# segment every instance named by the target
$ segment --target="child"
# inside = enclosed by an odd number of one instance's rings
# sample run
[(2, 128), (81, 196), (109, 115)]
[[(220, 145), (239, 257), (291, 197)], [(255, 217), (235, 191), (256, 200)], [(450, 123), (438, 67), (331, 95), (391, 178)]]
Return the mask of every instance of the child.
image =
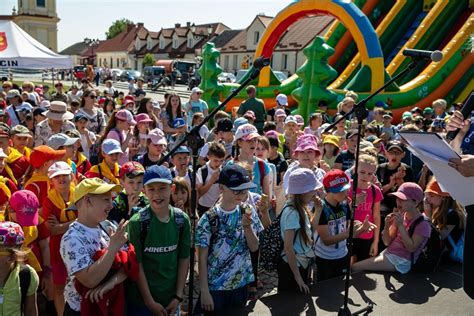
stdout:
[(72, 138), (62, 133), (58, 133), (51, 136), (48, 140), (47, 145), (55, 150), (65, 150), (65, 154), (61, 160), (67, 162), (71, 168), (74, 175), (78, 174), (77, 173), (77, 165), (73, 162), (74, 154), (74, 146), (79, 139), (80, 138)]
[(170, 170), (173, 178), (178, 177), (176, 176), (184, 177), (190, 186), (192, 174), (191, 169), (189, 165), (191, 157), (189, 149), (185, 146), (181, 146), (172, 154), (171, 159), (173, 166)]
[[(227, 118), (223, 118), (217, 122), (214, 132), (218, 138), (216, 140), (220, 142), (224, 145), (226, 152), (225, 159), (231, 157), (233, 144), (234, 140), (233, 125), (231, 120)], [(210, 143), (211, 142), (206, 142), (199, 152), (199, 158), (198, 162), (202, 165), (206, 164)]]
[(274, 165), (276, 170), (275, 194), (276, 198), (275, 209), (275, 215), (280, 213), (285, 202), (285, 198), (283, 188), (283, 181), (284, 175), (288, 168), (288, 164), (281, 153), (279, 151), (280, 142), (279, 141), (279, 135), (274, 131), (269, 131), (265, 133), (270, 145), (268, 157), (268, 162)]
[(284, 145), (283, 154), (286, 160), (288, 160), (292, 159), (293, 153), (293, 151), (296, 147), (296, 143), (297, 139), (300, 134), (295, 116), (291, 115), (286, 117), (285, 122), (285, 129), (284, 133), (285, 139)]
[(129, 304), (128, 308), (129, 314), (141, 315), (150, 313), (157, 314), (174, 315), (179, 308), (179, 304), (183, 301), (185, 283), (189, 267), (190, 245), (190, 221), (188, 215), (182, 211), (170, 205), (170, 193), (175, 189), (169, 169), (163, 166), (155, 166), (148, 167), (144, 176), (144, 190), (150, 204), (131, 217), (129, 225), (129, 232), (130, 240), (136, 249), (137, 259), (139, 263), (139, 278), (137, 284), (133, 284), (128, 289), (127, 297)]
[(394, 140), (397, 132), (395, 127), (391, 124), (393, 119), (391, 113), (387, 112), (382, 116), (383, 120), (383, 124), (380, 129), (381, 137), (385, 142), (387, 142), (391, 140)]
[(66, 232), (69, 226), (77, 217), (77, 211), (67, 209), (72, 202), (75, 186), (73, 181), (73, 172), (70, 166), (66, 162), (58, 161), (53, 164), (48, 170), (48, 175), (51, 186), (47, 197), (44, 201), (42, 207), (43, 216), (46, 220), (46, 226), (48, 227), (50, 235), (49, 245), (53, 284), (53, 298), (57, 313), (61, 316), (64, 312), (64, 288), (66, 284), (67, 272), (59, 252), (60, 243), (62, 235)]
[(318, 139), (321, 138), (320, 128), (323, 123), (322, 113), (313, 113), (310, 118), (309, 120), (308, 127), (305, 128), (304, 131), (305, 134), (311, 134), (315, 135)]
[(136, 121), (135, 121), (131, 112), (127, 110), (122, 110), (113, 113), (110, 118), (105, 129), (104, 135), (101, 139), (102, 143), (106, 139), (110, 140), (111, 139), (116, 140), (120, 145), (122, 151), (119, 156), (118, 162), (120, 166), (129, 161), (129, 144), (132, 139), (133, 135), (131, 128), (136, 125)]
[(226, 151), (223, 145), (218, 142), (209, 142), (207, 157), (208, 161), (203, 167), (199, 168), (196, 174), (196, 187), (199, 198), (197, 208), (198, 214), (200, 217), (216, 203), (220, 194), (219, 187), (217, 183), (222, 165), (224, 162), (226, 155)]
[[(0, 176), (0, 221), (4, 221), (3, 215), (5, 210), (6, 204), (9, 200), (11, 196), (11, 194), (17, 191), (17, 188), (14, 182), (6, 177)], [(4, 153), (2, 148), (0, 148), (0, 175), (3, 171), (5, 163), (4, 162), (7, 157), (8, 156)]]
[(161, 159), (163, 155), (166, 150), (167, 145), (167, 141), (165, 135), (161, 129), (155, 128), (148, 133), (147, 146), (147, 151), (144, 155), (138, 156), (137, 161), (146, 169), (151, 166), (155, 165)]
[(324, 135), (323, 138), (323, 153), (322, 160), (328, 165), (330, 169), (333, 169), (335, 161), (339, 153), (340, 149), (340, 140), (338, 136), (332, 135)]
[(117, 196), (112, 203), (112, 208), (108, 216), (109, 220), (117, 224), (124, 220), (128, 220), (140, 209), (148, 205), (148, 201), (143, 193), (143, 178), (145, 171), (144, 167), (139, 162), (126, 162), (120, 169), (120, 184), (123, 189)]
[[(190, 130), (199, 124), (204, 120), (204, 114), (200, 112), (196, 112), (192, 117), (191, 124), (189, 128), (189, 130)], [(209, 134), (209, 130), (207, 126), (205, 125), (204, 125), (200, 128), (199, 133), (200, 137), (205, 140), (206, 140)]]
[(355, 151), (356, 151), (358, 131), (356, 130), (352, 130), (347, 133), (346, 143), (347, 145), (347, 150), (342, 150), (336, 159), (333, 168), (338, 169), (345, 171), (353, 166), (355, 158)]
[[(382, 239), (387, 248), (377, 256), (355, 263), (352, 268), (354, 272), (366, 270), (375, 271), (399, 272), (403, 274), (409, 272), (419, 256), (423, 248), (431, 234), (431, 225), (425, 220), (423, 216), (418, 210), (418, 206), (422, 202), (424, 197), (423, 190), (416, 183), (410, 182), (406, 182), (401, 185), (396, 192), (391, 194), (396, 197), (396, 202), (397, 206), (393, 213), (389, 214), (385, 219), (385, 228), (382, 233)], [(408, 231), (414, 229), (411, 237)]]
[(190, 209), (190, 200), (191, 190), (185, 178), (177, 176), (173, 180), (174, 188), (171, 193), (171, 198), (170, 202), (172, 206), (176, 207), (182, 210), (191, 218)]
[(22, 185), (22, 180), (25, 175), (25, 171), (29, 169), (30, 163), (26, 157), (12, 147), (10, 147), (10, 127), (4, 123), (0, 123), (0, 146), (8, 157), (3, 161), (5, 162), (4, 167), (2, 174), (4, 177), (8, 177), (16, 186)]
[(367, 154), (363, 154), (359, 156), (358, 185), (356, 195), (361, 196), (361, 200), (354, 212), (354, 216), (355, 220), (364, 221), (367, 216), (369, 222), (375, 225), (374, 231), (360, 234), (358, 237), (353, 239), (353, 256), (356, 261), (360, 261), (370, 257), (374, 257), (378, 255), (378, 248), (381, 222), (380, 215), (380, 203), (383, 198), (382, 190), (373, 182), (376, 180), (377, 159), (373, 156)]
[(90, 156), (89, 151), (91, 147), (96, 141), (96, 137), (95, 133), (92, 132), (87, 129), (88, 120), (89, 120), (87, 116), (84, 114), (80, 112), (79, 112), (75, 115), (74, 119), (76, 127), (80, 134), (81, 148), (82, 146), (84, 156), (89, 160)]
[[(346, 120), (342, 119), (344, 120), (339, 121), (339, 122), (336, 126), (336, 130), (331, 134), (339, 137), (339, 140), (340, 148), (344, 148), (346, 140), (347, 133), (346, 130)], [(334, 119), (334, 122), (338, 121), (342, 116), (340, 115), (336, 115)]]
[(17, 150), (20, 154), (24, 155), (27, 159), (29, 161), (31, 150), (28, 146), (32, 141), (32, 136), (28, 128), (22, 125), (17, 125), (10, 130), (10, 135), (11, 141), (13, 146), (12, 147)]
[(275, 111), (275, 115), (276, 131), (281, 134), (284, 134), (285, 132), (285, 121), (287, 117), (287, 115), (283, 109), (278, 109), (276, 110)]
[(144, 113), (139, 113), (141, 114), (136, 115), (135, 119), (137, 123), (134, 129), (133, 134), (133, 138), (130, 150), (130, 159), (138, 155), (142, 155), (146, 154), (147, 150), (147, 140), (151, 125), (154, 121), (150, 118), (148, 114)]
[(291, 173), (289, 180), (289, 190), (288, 188), (289, 199), (283, 208), (280, 220), (281, 230), (281, 234), (284, 244), (283, 250), (277, 266), (278, 278), (278, 291), (300, 291), (306, 294), (309, 294), (308, 281), (308, 270), (310, 261), (314, 254), (312, 250), (311, 229), (309, 214), (307, 207), (308, 203), (314, 200), (316, 191), (322, 187), (321, 181), (317, 179), (312, 170), (304, 168), (299, 168)]
[(251, 182), (247, 172), (241, 167), (237, 165), (227, 165), (221, 171), (218, 181), (222, 193), (220, 201), (212, 208), (202, 216), (196, 229), (196, 245), (199, 249), (200, 298), (198, 302), (197, 312), (202, 309), (206, 312), (213, 312), (218, 313), (225, 307), (244, 306), (247, 301), (247, 285), (254, 280), (250, 252), (258, 251), (258, 241), (257, 236), (263, 229), (254, 207), (242, 203), (248, 198), (248, 189), (255, 188), (255, 184)]
[(97, 165), (92, 166), (90, 170), (85, 174), (85, 177), (90, 178), (99, 178), (103, 180), (108, 183), (119, 184), (119, 176), (120, 168), (118, 162), (119, 157), (123, 152), (121, 148), (120, 144), (117, 140), (113, 139), (105, 139), (101, 146), (101, 150), (103, 161)]
[(76, 166), (76, 172), (78, 180), (82, 180), (83, 176), (86, 172), (90, 170), (91, 166), (90, 162), (84, 154), (84, 152), (82, 149), (80, 140), (81, 134), (76, 130), (65, 131), (66, 135), (71, 138), (77, 139), (73, 146), (73, 156), (71, 160)]
[[(319, 217), (315, 216), (313, 219), (312, 224), (316, 231), (315, 242), (315, 250), (317, 270), (317, 278), (318, 282), (342, 275), (348, 261), (347, 257), (348, 251), (346, 244), (346, 240), (349, 236), (349, 229), (351, 212), (347, 200), (347, 194), (350, 187), (349, 177), (341, 170), (331, 170), (326, 174), (323, 180), (324, 188), (326, 192), (326, 196), (321, 205), (322, 210)], [(366, 218), (362, 224), (359, 220), (354, 222), (354, 229), (353, 236), (356, 237), (362, 233), (371, 231), (376, 227)]]
[(2, 299), (0, 303), (0, 308), (5, 315), (27, 315), (38, 316), (36, 292), (39, 284), (39, 279), (37, 274), (33, 268), (27, 264), (23, 264), (21, 247), (25, 238), (22, 229), (18, 224), (11, 222), (0, 222), (0, 278), (2, 281)]

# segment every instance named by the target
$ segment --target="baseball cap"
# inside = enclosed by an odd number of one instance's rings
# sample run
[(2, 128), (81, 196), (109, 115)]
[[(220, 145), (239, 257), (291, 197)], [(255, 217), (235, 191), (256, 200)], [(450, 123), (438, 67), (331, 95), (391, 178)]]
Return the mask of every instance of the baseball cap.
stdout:
[(32, 137), (28, 128), (22, 125), (17, 125), (10, 129), (10, 136), (12, 136), (16, 135), (20, 137)]
[(250, 110), (249, 110), (245, 112), (244, 115), (245, 118), (249, 118), (253, 120), (257, 119), (256, 118), (254, 111)]
[(84, 120), (88, 121), (89, 119), (86, 115), (80, 112), (79, 112), (75, 114), (74, 121), (77, 122), (81, 120)]
[(234, 132), (235, 133), (239, 127), (243, 125), (248, 123), (248, 121), (247, 119), (243, 117), (236, 118), (233, 124), (233, 127), (232, 132)]
[(393, 117), (391, 115), (386, 113), (386, 114), (383, 115), (383, 118), (386, 118), (389, 119)]
[(139, 163), (135, 161), (130, 161), (125, 163), (125, 164), (121, 166), (120, 171), (119, 177), (122, 178), (126, 176), (129, 178), (133, 178), (137, 176), (145, 174), (145, 170), (143, 166)]
[(6, 123), (0, 122), (0, 137), (9, 137), (10, 135), (10, 128)]
[(419, 107), (416, 107), (412, 108), (410, 112), (414, 114), (417, 113), (422, 113), (422, 111)]
[(347, 139), (348, 139), (354, 136), (358, 135), (358, 131), (357, 129), (353, 129), (349, 131), (348, 131), (347, 135)]
[(412, 120), (413, 116), (411, 112), (407, 111), (405, 111), (402, 115), (402, 120), (406, 120), (407, 119)]
[(344, 171), (337, 169), (336, 170), (332, 170), (327, 173), (326, 174), (323, 179), (323, 184), (326, 191), (326, 192), (333, 193), (337, 193), (345, 191), (349, 189), (351, 185), (350, 184), (348, 176), (346, 175)]
[(423, 114), (433, 114), (434, 112), (434, 111), (431, 107), (427, 107), (423, 110)]
[(215, 131), (217, 132), (221, 131), (223, 132), (227, 132), (232, 131), (233, 125), (231, 119), (227, 118), (220, 119), (217, 123)]
[(251, 189), (257, 186), (251, 181), (247, 171), (242, 167), (238, 165), (233, 164), (231, 165), (226, 165), (221, 171), (219, 175), (218, 183), (223, 185), (232, 190), (238, 191), (241, 190)]
[(53, 134), (48, 140), (46, 144), (50, 147), (55, 150), (57, 150), (61, 147), (66, 146), (71, 146), (75, 144), (79, 139), (80, 138), (72, 138), (63, 133)]
[(186, 125), (186, 121), (182, 118), (180, 117), (173, 119), (173, 127), (177, 129), (178, 128), (180, 128)]
[(144, 185), (148, 185), (154, 183), (160, 183), (171, 184), (172, 182), (172, 177), (171, 173), (169, 169), (163, 166), (154, 165), (146, 169), (144, 176)]
[(24, 232), (19, 224), (12, 222), (6, 221), (4, 222), (0, 222), (0, 246), (7, 248), (17, 248), (21, 247), (24, 241)]
[(254, 138), (259, 136), (258, 132), (256, 127), (252, 125), (247, 123), (240, 126), (239, 127), (236, 132), (235, 137), (236, 142), (237, 140), (241, 139), (245, 141), (250, 140)]
[(302, 125), (304, 125), (304, 119), (301, 115), (297, 114), (296, 116), (295, 114), (295, 118), (297, 122), (297, 124), (301, 126)]
[(74, 193), (74, 203), (76, 203), (86, 195), (89, 194), (98, 195), (107, 193), (111, 191), (118, 192), (122, 189), (120, 185), (112, 184), (107, 183), (101, 179), (97, 178), (88, 178), (81, 181), (76, 187)]
[(145, 113), (141, 113), (137, 115), (136, 114), (135, 120), (137, 124), (142, 123), (152, 123), (153, 121), (154, 120), (150, 119), (149, 115)]
[(120, 143), (117, 140), (113, 139), (105, 139), (102, 144), (101, 148), (103, 153), (109, 155), (117, 153), (123, 153)]
[(403, 152), (404, 152), (404, 146), (401, 142), (397, 141), (389, 141), (387, 144), (387, 151), (389, 151), (393, 149), (398, 149)]
[(388, 194), (394, 196), (402, 200), (414, 200), (419, 203), (420, 202), (424, 199), (424, 194), (422, 189), (418, 184), (411, 182), (405, 182), (398, 188), (397, 192), (392, 193)]
[(167, 145), (167, 141), (164, 133), (161, 129), (157, 128), (155, 128), (148, 133), (148, 137), (151, 141), (153, 144), (158, 145), (160, 144)]
[(288, 115), (290, 116), (287, 116), (285, 120), (285, 124), (291, 123), (291, 122), (296, 124), (298, 123), (296, 117), (292, 115)]
[(121, 109), (123, 110), (119, 110), (115, 115), (116, 119), (118, 119), (122, 121), (125, 121), (131, 125), (136, 125), (137, 122), (135, 121), (131, 112), (125, 109)]
[(24, 227), (27, 226), (34, 226), (38, 225), (38, 209), (40, 205), (38, 199), (35, 194), (31, 191), (27, 190), (19, 190), (12, 194), (9, 202), (11, 208), (16, 212), (17, 223)]
[(289, 177), (288, 190), (288, 194), (302, 194), (317, 190), (323, 186), (323, 185), (317, 178), (313, 171), (309, 169), (305, 168), (299, 168), (292, 171)]
[(297, 144), (295, 149), (294, 152), (300, 152), (308, 150), (312, 150), (316, 151), (317, 155), (319, 155), (320, 151), (317, 145), (317, 139), (315, 135), (311, 134), (305, 134), (297, 138)]
[(288, 104), (288, 99), (286, 95), (284, 94), (278, 94), (276, 98), (276, 100), (277, 104), (285, 106), (289, 105)]
[(69, 165), (69, 164), (63, 161), (57, 161), (59, 162), (55, 162), (53, 165), (52, 164), (48, 170), (48, 178), (52, 179), (53, 178), (60, 175), (69, 175), (72, 173), (72, 169)]
[(171, 155), (172, 157), (176, 155), (177, 154), (183, 153), (190, 154), (190, 153), (189, 149), (185, 146), (182, 146), (178, 147), (176, 151)]
[(135, 101), (133, 101), (135, 100), (125, 99), (123, 104), (126, 108), (129, 104), (135, 104)]
[(199, 87), (194, 87), (191, 91), (192, 95), (194, 93), (203, 93), (203, 89), (202, 91)]
[(382, 141), (381, 139), (374, 135), (370, 135), (366, 137), (366, 139), (367, 141), (373, 143), (371, 144), (376, 144)]
[(64, 150), (55, 150), (48, 146), (45, 145), (41, 145), (34, 148), (30, 155), (30, 162), (32, 166), (36, 169), (41, 167), (44, 163), (50, 160), (58, 160), (60, 159), (65, 155), (66, 151)]
[(40, 115), (45, 116), (44, 112), (48, 111), (43, 107), (39, 107), (33, 110), (33, 116), (35, 116)]
[(50, 101), (46, 100), (44, 100), (40, 102), (39, 106), (43, 108), (47, 108), (46, 109), (50, 107), (51, 104)]
[(385, 102), (381, 101), (377, 101), (375, 104), (375, 107), (381, 107), (386, 109), (387, 107), (388, 109), (388, 106)]
[(20, 94), (19, 90), (15, 89), (12, 89), (8, 91), (6, 98), (9, 99), (16, 97), (20, 97)]
[(285, 117), (287, 116), (285, 110), (281, 109), (277, 109), (276, 111), (275, 109), (275, 115), (273, 116), (278, 117)]

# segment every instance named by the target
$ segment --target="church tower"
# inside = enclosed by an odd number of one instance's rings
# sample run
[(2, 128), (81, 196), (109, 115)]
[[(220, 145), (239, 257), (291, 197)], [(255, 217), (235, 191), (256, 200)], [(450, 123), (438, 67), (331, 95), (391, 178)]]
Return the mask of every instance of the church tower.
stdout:
[(18, 6), (17, 15), (13, 17), (14, 22), (34, 38), (47, 47), (56, 52), (58, 48), (57, 43), (57, 26), (60, 19), (58, 17), (56, 7), (56, 0), (18, 0)]

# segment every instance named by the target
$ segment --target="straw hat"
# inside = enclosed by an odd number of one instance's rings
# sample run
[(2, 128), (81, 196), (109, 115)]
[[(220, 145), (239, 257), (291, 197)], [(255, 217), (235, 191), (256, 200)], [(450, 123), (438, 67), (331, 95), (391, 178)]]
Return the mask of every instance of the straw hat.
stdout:
[(52, 101), (49, 108), (45, 113), (45, 116), (49, 119), (56, 120), (60, 121), (71, 120), (74, 118), (74, 114), (68, 111), (67, 112), (67, 107), (66, 103), (59, 101)]

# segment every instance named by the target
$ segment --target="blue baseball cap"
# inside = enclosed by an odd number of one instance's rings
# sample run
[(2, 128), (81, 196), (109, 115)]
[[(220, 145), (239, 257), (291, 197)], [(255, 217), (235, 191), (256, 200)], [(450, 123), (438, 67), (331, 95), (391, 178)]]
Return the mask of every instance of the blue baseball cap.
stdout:
[(239, 117), (234, 121), (232, 131), (233, 132), (235, 133), (240, 126), (248, 123), (248, 121), (247, 119), (243, 117)]
[(173, 120), (173, 127), (176, 128), (180, 128), (186, 125), (186, 121), (182, 118), (179, 117)]
[(171, 155), (172, 157), (177, 154), (183, 153), (190, 154), (190, 150), (185, 146), (182, 146), (178, 147), (176, 151)]
[(385, 102), (381, 101), (377, 101), (375, 104), (375, 107), (381, 107), (385, 109), (387, 109), (389, 107)]
[(237, 191), (242, 190), (251, 189), (257, 186), (251, 181), (247, 171), (242, 167), (238, 165), (232, 164), (233, 165), (228, 165), (224, 167), (221, 171), (219, 175), (218, 183), (223, 185), (229, 188), (229, 189)]
[(169, 169), (163, 166), (154, 165), (145, 170), (144, 179), (143, 181), (144, 185), (148, 185), (154, 183), (160, 183), (171, 184), (172, 182), (172, 177), (171, 173)]
[(75, 114), (74, 121), (77, 122), (80, 120), (85, 119), (83, 120), (89, 121), (88, 117), (84, 114), (80, 112), (79, 112)]
[(109, 155), (117, 153), (123, 153), (120, 143), (117, 140), (113, 139), (105, 139), (102, 144), (101, 148), (103, 153)]

